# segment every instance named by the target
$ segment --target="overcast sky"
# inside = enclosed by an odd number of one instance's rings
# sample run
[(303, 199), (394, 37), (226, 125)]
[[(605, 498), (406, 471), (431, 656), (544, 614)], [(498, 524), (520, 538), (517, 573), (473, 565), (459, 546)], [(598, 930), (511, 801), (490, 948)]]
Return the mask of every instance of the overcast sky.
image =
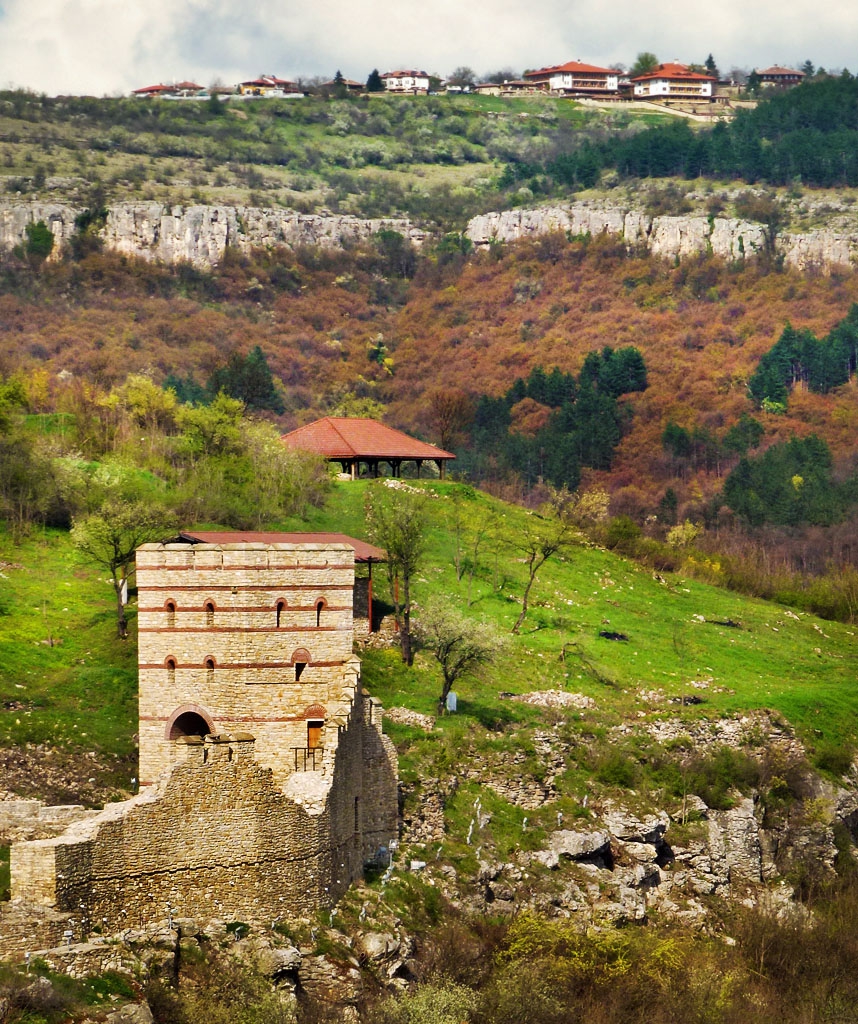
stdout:
[(596, 64), (632, 63), (638, 51), (652, 51), (662, 60), (702, 62), (711, 51), (720, 68), (799, 64), (806, 59), (828, 68), (857, 70), (858, 3), (853, 0), (663, 0), (658, 5), (634, 0), (540, 0), (205, 0), (0, 0), (0, 87), (17, 86), (48, 93), (115, 94), (145, 85), (191, 78), (206, 86), (218, 78), (227, 85), (266, 72), (289, 78), (333, 75), (338, 68), (347, 77), (365, 81), (371, 69), (417, 68), (446, 75), (459, 65), (470, 65), (479, 75), (505, 66), (518, 70), (577, 59)]

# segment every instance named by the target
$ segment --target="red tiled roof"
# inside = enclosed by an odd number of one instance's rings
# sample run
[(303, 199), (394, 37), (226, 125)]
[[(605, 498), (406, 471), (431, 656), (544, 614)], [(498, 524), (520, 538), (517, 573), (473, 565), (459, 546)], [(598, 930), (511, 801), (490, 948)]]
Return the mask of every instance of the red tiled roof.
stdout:
[(183, 81), (185, 82), (176, 83), (172, 88), (176, 90), (197, 91), (201, 91), (204, 87), (191, 81)]
[(602, 75), (619, 75), (618, 71), (591, 65), (575, 61), (570, 61), (561, 65), (550, 66), (526, 73), (526, 78), (554, 73), (595, 74)]
[(287, 446), (311, 451), (330, 459), (349, 458), (391, 458), (407, 460), (420, 459), (454, 459), (454, 455), (433, 445), (418, 440), (372, 419), (334, 417), (324, 417), (284, 435), (280, 438)]
[(779, 66), (773, 66), (768, 68), (756, 71), (757, 76), (790, 76), (805, 77), (804, 72), (795, 69), (791, 69)]
[(423, 77), (428, 78), (429, 76), (425, 71), (413, 70), (396, 70), (392, 71), (389, 71), (379, 76), (383, 79), (391, 77)]
[(382, 549), (361, 540), (340, 533), (294, 533), (263, 531), (181, 531), (180, 540), (210, 544), (235, 544), (244, 543), (289, 544), (337, 543), (350, 545), (354, 550), (356, 562), (362, 563), (387, 561), (387, 553)]
[(701, 74), (691, 71), (687, 66), (676, 63), (663, 63), (651, 72), (631, 79), (632, 83), (658, 79), (704, 81), (716, 82), (718, 78), (714, 76)]
[(295, 83), (288, 80), (279, 79), (277, 76), (262, 75), (256, 79), (242, 82), (241, 86), (253, 86), (273, 88), (275, 87), (280, 88), (286, 87), (295, 88)]
[(133, 90), (133, 94), (150, 94), (171, 91), (173, 87), (162, 84), (158, 84)]

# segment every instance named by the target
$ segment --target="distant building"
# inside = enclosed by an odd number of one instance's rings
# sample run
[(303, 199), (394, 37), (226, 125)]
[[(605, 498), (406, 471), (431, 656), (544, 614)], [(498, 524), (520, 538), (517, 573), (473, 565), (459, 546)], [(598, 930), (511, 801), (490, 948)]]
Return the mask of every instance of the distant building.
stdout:
[(762, 70), (758, 69), (754, 71), (762, 87), (774, 87), (787, 88), (801, 83), (805, 76), (802, 71), (778, 66), (773, 66)]
[(335, 89), (339, 87), (344, 89), (349, 94), (358, 95), (366, 91), (366, 83), (344, 78), (339, 83), (334, 79), (328, 81), (323, 84), (323, 88), (331, 90)]
[(649, 98), (711, 99), (717, 77), (692, 71), (688, 66), (674, 62), (660, 64), (651, 72), (631, 78), (635, 98)]
[(239, 83), (237, 88), (239, 95), (253, 97), (280, 98), (298, 98), (304, 95), (303, 91), (292, 81), (281, 79), (274, 75), (261, 75), (254, 79)]
[(360, 476), (362, 466), (368, 476), (378, 477), (381, 463), (386, 463), (394, 477), (399, 477), (403, 461), (416, 463), (418, 477), (424, 462), (434, 462), (442, 479), (445, 474), (446, 461), (456, 458), (453, 454), (368, 418), (324, 417), (282, 436), (281, 440), (289, 447), (316, 453), (331, 462), (340, 463), (342, 470), (354, 479)]
[(177, 83), (153, 85), (134, 90), (132, 95), (142, 98), (188, 98), (196, 96), (205, 91), (203, 86), (191, 81), (185, 81)]
[(386, 91), (397, 93), (425, 94), (429, 92), (430, 79), (427, 72), (416, 70), (395, 70), (386, 72), (380, 76)]
[(472, 92), (483, 95), (502, 96), (509, 96), (533, 93), (538, 91), (531, 81), (524, 79), (507, 80), (502, 83), (485, 82), (477, 84), (472, 87)]
[(614, 69), (609, 69), (583, 63), (579, 61), (571, 61), (564, 64), (539, 69), (525, 73), (524, 78), (534, 87), (544, 91), (569, 95), (592, 95), (617, 94), (619, 86), (619, 72)]

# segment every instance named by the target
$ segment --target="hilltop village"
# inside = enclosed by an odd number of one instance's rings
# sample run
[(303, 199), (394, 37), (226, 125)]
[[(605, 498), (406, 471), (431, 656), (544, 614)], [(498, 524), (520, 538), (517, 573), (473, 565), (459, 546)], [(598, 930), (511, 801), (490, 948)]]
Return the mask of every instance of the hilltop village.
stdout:
[(0, 1021), (28, 1024), (569, 1024), (569, 1020), (763, 1024), (852, 1019), (858, 1011), (858, 758), (856, 525), (858, 521), (858, 82), (850, 75), (773, 66), (742, 82), (714, 67), (642, 58), (632, 69), (575, 61), (507, 74), (430, 76), (415, 68), (311, 83), (268, 75), (209, 91), (192, 80), (107, 99), (0, 92), (0, 696)]
[(728, 107), (731, 99), (750, 99), (761, 90), (790, 88), (801, 83), (813, 70), (812, 65), (802, 70), (775, 65), (745, 73), (736, 69), (730, 77), (722, 78), (711, 55), (703, 65), (689, 65), (678, 62), (660, 62), (651, 55), (641, 55), (631, 72), (621, 65), (607, 68), (576, 60), (526, 71), (518, 78), (498, 73), (488, 81), (479, 81), (469, 68), (460, 68), (448, 78), (414, 68), (391, 70), (383, 73), (373, 70), (365, 83), (346, 78), (338, 71), (331, 80), (316, 79), (311, 83), (283, 79), (274, 74), (263, 74), (230, 87), (219, 85), (208, 88), (190, 81), (145, 86), (132, 90), (133, 97), (179, 100), (220, 98), (253, 99), (298, 99), (313, 95), (340, 97), (385, 93), (411, 96), (470, 93), (506, 97), (545, 95), (585, 100), (622, 103), (652, 101), (668, 106), (694, 102)]

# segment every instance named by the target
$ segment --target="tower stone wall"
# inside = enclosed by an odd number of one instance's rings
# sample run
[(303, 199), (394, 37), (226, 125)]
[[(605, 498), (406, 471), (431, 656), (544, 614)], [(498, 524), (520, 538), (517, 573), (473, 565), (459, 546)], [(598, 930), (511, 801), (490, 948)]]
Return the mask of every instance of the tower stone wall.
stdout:
[(74, 915), (80, 928), (93, 921), (115, 929), (163, 919), (169, 907), (176, 916), (256, 920), (294, 916), (332, 905), (397, 833), (397, 758), (391, 741), (383, 735), (381, 704), (362, 692), (359, 660), (353, 653), (354, 554), (347, 544), (216, 544), (143, 545), (138, 554), (140, 693), (140, 794), (70, 826), (61, 836), (12, 845), (12, 895), (17, 904)]

